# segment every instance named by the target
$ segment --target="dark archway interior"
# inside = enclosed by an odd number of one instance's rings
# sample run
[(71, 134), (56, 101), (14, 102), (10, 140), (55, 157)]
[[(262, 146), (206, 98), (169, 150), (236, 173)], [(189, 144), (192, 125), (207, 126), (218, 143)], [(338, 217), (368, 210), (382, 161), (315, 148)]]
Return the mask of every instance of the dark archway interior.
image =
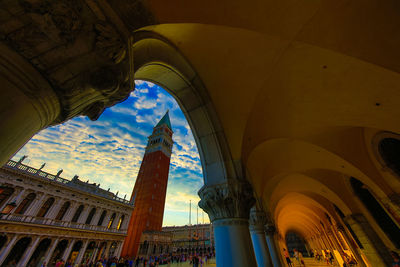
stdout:
[(14, 192), (14, 189), (10, 187), (0, 187), (0, 206), (2, 206), (9, 198)]
[(400, 229), (392, 219), (382, 207), (380, 204), (370, 192), (369, 190), (365, 188), (363, 183), (355, 178), (351, 178), (350, 181), (352, 187), (356, 194), (363, 203), (367, 209), (371, 214), (377, 223), (387, 236), (393, 243), (397, 247), (395, 248), (400, 248)]
[(43, 263), (44, 259), (44, 256), (51, 242), (51, 240), (47, 238), (43, 240), (42, 240), (37, 247), (31, 257), (29, 261), (28, 266), (37, 266), (39, 262), (42, 263)]
[(7, 241), (7, 236), (5, 235), (0, 235), (0, 251), (6, 243)]
[(8, 255), (2, 266), (16, 266), (16, 265), (19, 261), (24, 253), (26, 249), (29, 245), (31, 243), (32, 239), (28, 237), (26, 237), (21, 239), (14, 245), (14, 246), (11, 251)]
[(68, 241), (64, 239), (65, 240), (60, 241), (57, 245), (53, 253), (53, 255), (49, 263), (50, 265), (50, 263), (55, 265), (56, 261), (56, 260), (61, 259), (62, 256), (64, 252), (67, 247), (68, 243)]
[(294, 249), (302, 253), (303, 256), (307, 257), (309, 256), (304, 239), (296, 233), (294, 232), (288, 232), (285, 237), (286, 244), (289, 252), (293, 257), (293, 253)]
[(400, 176), (400, 141), (399, 139), (391, 138), (385, 138), (379, 142), (379, 152), (384, 161), (385, 161), (386, 165), (398, 175)]

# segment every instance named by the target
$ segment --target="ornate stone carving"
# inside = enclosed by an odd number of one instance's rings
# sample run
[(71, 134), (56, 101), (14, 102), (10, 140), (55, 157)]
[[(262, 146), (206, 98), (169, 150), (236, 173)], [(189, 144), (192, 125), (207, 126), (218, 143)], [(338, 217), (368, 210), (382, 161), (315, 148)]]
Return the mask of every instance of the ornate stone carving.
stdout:
[(246, 181), (236, 181), (229, 181), (223, 184), (208, 186), (204, 186), (198, 193), (201, 199), (199, 203), (199, 206), (208, 213), (211, 221), (230, 218), (240, 218), (249, 219), (249, 211), (255, 202), (251, 185)]
[(265, 224), (265, 229), (266, 235), (271, 236), (277, 233), (277, 229), (276, 229), (275, 225), (271, 224), (267, 224), (266, 226)]
[[(0, 28), (0, 39), (13, 49), (34, 66), (51, 85), (58, 97), (61, 107), (61, 112), (53, 124), (59, 123), (79, 115), (85, 115), (94, 121), (98, 118), (105, 108), (113, 105), (127, 98), (132, 90), (132, 68), (128, 58), (128, 43), (127, 30), (115, 15), (109, 15), (115, 13), (104, 11), (104, 9), (110, 9), (109, 5), (100, 2), (79, 0), (21, 0), (8, 2), (0, 8), (6, 13), (15, 13), (18, 9), (18, 16), (10, 17), (10, 23), (3, 23), (11, 26)], [(137, 19), (142, 22), (151, 22), (152, 18), (149, 12), (144, 13), (136, 12)], [(142, 9), (142, 5), (138, 4), (134, 7)], [(37, 92), (24, 92), (28, 94), (34, 94)], [(134, 12), (135, 8), (131, 7), (130, 12)]]
[(250, 215), (249, 222), (251, 231), (252, 230), (257, 230), (264, 231), (264, 226), (267, 222), (267, 217), (265, 213), (266, 212), (261, 211), (256, 209), (256, 207), (253, 207), (250, 211)]

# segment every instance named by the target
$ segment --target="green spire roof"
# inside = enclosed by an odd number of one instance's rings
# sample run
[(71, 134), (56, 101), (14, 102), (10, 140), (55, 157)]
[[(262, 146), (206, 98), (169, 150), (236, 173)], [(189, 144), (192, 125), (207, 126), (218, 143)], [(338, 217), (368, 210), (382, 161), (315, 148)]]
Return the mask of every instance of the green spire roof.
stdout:
[(170, 121), (169, 114), (169, 110), (167, 110), (166, 114), (165, 114), (155, 127), (158, 127), (164, 124), (172, 131), (171, 123)]

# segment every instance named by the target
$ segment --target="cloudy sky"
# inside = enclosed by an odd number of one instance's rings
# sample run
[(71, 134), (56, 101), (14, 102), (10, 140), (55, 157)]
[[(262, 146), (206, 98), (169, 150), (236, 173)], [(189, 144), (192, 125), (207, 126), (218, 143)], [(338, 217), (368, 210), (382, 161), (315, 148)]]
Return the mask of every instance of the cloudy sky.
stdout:
[[(43, 130), (32, 138), (12, 159), (17, 160), (23, 155), (28, 155), (25, 164), (38, 168), (46, 161), (44, 171), (56, 174), (58, 170), (63, 169), (62, 178), (70, 179), (76, 174), (84, 181), (88, 180), (93, 183), (100, 183), (102, 188), (108, 189), (122, 197), (129, 199), (138, 173), (148, 137), (151, 133), (154, 126), (169, 108), (171, 122), (174, 133), (174, 144), (170, 168), (166, 202), (163, 225), (183, 225), (188, 223), (189, 211), (189, 201), (192, 200), (192, 224), (196, 218), (196, 207), (199, 200), (197, 192), (203, 184), (201, 165), (196, 145), (190, 128), (182, 112), (173, 97), (160, 87), (151, 83), (136, 80), (136, 89), (127, 100), (105, 111), (97, 121), (91, 121), (85, 117), (79, 117), (60, 125)], [(203, 213), (199, 208), (199, 222), (203, 222)], [(208, 223), (208, 217), (205, 213), (204, 221)]]

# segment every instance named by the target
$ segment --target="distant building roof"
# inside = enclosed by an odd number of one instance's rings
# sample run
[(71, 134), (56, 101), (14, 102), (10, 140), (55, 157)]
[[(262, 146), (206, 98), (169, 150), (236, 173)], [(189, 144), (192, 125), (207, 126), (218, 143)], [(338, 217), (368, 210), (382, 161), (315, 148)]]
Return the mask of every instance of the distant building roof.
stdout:
[(165, 114), (155, 127), (158, 127), (164, 125), (164, 124), (168, 126), (167, 127), (172, 131), (172, 128), (169, 115), (169, 110), (167, 110), (167, 112)]
[(119, 197), (113, 193), (100, 188), (100, 184), (85, 182), (79, 180), (76, 174), (72, 180), (70, 180), (60, 177), (62, 171), (60, 170), (57, 175), (55, 175), (45, 172), (41, 168), (37, 169), (13, 160), (9, 160), (2, 168), (11, 169), (20, 173), (33, 177), (50, 181), (55, 182), (61, 185), (69, 187), (95, 195), (111, 200), (120, 202), (125, 204), (132, 205), (129, 200), (124, 199)]

